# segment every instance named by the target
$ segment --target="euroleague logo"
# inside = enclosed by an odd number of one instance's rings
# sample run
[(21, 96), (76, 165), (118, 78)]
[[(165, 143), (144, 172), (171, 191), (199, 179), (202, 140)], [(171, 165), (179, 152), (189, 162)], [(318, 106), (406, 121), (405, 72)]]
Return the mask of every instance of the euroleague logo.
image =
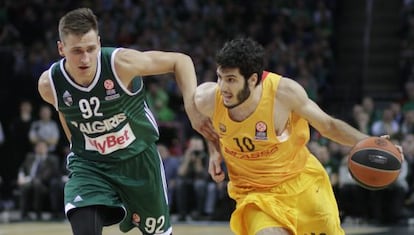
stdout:
[(255, 139), (258, 140), (267, 140), (267, 124), (265, 122), (261, 121), (260, 121), (256, 123), (255, 128)]
[(108, 79), (104, 81), (104, 86), (106, 90), (110, 90), (114, 88), (114, 84), (112, 80)]
[(106, 95), (105, 100), (112, 100), (120, 97), (120, 94), (117, 93), (114, 87), (116, 87), (115, 86), (114, 82), (110, 79), (106, 79), (103, 84), (106, 91)]
[(261, 121), (260, 121), (256, 123), (256, 130), (260, 132), (263, 132), (267, 130), (267, 126), (266, 123), (265, 123)]

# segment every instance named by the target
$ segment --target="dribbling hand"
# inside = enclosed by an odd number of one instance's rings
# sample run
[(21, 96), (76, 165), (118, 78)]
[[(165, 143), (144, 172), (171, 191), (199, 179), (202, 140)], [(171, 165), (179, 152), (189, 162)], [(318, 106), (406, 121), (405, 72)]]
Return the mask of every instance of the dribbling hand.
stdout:
[[(401, 154), (402, 159), (403, 161), (405, 160), (404, 157), (403, 150), (401, 145), (395, 144), (395, 147), (398, 149)], [(390, 135), (383, 135), (379, 137), (384, 138), (390, 140)]]

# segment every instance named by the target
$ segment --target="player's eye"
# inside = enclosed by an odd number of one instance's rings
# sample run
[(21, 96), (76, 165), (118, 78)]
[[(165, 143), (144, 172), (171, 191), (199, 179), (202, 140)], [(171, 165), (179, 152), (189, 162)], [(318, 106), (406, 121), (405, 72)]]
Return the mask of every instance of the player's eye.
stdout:
[(227, 78), (227, 82), (231, 83), (235, 82), (235, 79), (231, 77), (229, 78)]
[(90, 48), (89, 49), (88, 47), (87, 52), (90, 53), (94, 52), (96, 48), (94, 47)]

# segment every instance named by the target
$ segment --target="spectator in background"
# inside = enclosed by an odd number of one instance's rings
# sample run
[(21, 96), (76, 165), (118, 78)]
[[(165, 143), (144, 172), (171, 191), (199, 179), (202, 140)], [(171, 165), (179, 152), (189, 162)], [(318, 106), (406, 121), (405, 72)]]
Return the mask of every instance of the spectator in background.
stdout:
[(407, 109), (403, 114), (403, 120), (401, 124), (401, 129), (400, 127), (401, 134), (405, 135), (410, 134), (414, 134), (414, 109)]
[(178, 158), (174, 156), (172, 156), (168, 148), (164, 144), (158, 143), (157, 146), (158, 151), (162, 159), (165, 171), (165, 176), (167, 185), (168, 193), (167, 191), (168, 196), (168, 200), (171, 212), (174, 208), (175, 210), (176, 202), (175, 203), (176, 186), (177, 174), (180, 163)]
[(388, 225), (394, 225), (399, 223), (403, 221), (409, 216), (413, 216), (414, 214), (413, 212), (409, 212), (406, 208), (406, 203), (407, 194), (409, 191), (409, 186), (406, 178), (408, 174), (412, 172), (412, 168), (409, 168), (408, 163), (403, 160), (399, 176), (395, 182), (386, 188), (377, 192), (372, 192), (372, 196), (370, 198), (370, 202), (372, 205), (373, 212), (372, 216), (379, 224)]
[(373, 98), (369, 96), (366, 96), (362, 98), (361, 105), (364, 111), (368, 114), (369, 118), (369, 126), (372, 126), (373, 123), (378, 120), (381, 119), (381, 114), (377, 108), (376, 107), (375, 102)]
[(192, 136), (188, 141), (188, 145), (185, 151), (178, 169), (177, 188), (177, 208), (179, 215), (179, 221), (185, 221), (187, 213), (191, 213), (194, 219), (197, 219), (204, 214), (205, 203), (206, 199), (206, 189), (209, 178), (207, 169), (208, 161), (207, 151), (203, 139), (198, 136)]
[[(10, 140), (8, 144), (10, 151), (12, 157), (6, 159), (7, 170), (7, 174), (13, 183), (13, 188), (15, 187), (15, 183), (17, 179), (18, 169), (23, 162), (27, 154), (33, 150), (32, 145), (29, 139), (29, 131), (33, 121), (32, 114), (32, 103), (27, 100), (22, 100), (19, 105), (18, 115), (12, 118), (9, 126)], [(10, 187), (9, 192), (13, 191)]]
[[(343, 157), (341, 164), (339, 168), (338, 185), (338, 193), (336, 197), (338, 201), (338, 205), (340, 212), (341, 222), (343, 222), (347, 216), (348, 217), (358, 218), (367, 221), (370, 217), (370, 212), (369, 201), (370, 191), (360, 186), (352, 177), (349, 172), (348, 167), (348, 162), (347, 158), (348, 157)], [(345, 156), (349, 153), (350, 148), (342, 148), (342, 151)]]
[(48, 150), (53, 153), (56, 149), (56, 146), (59, 140), (60, 136), (60, 131), (56, 121), (52, 119), (52, 114), (51, 109), (49, 105), (44, 104), (40, 107), (39, 114), (39, 119), (33, 122), (30, 128), (29, 134), (29, 138), (32, 144), (34, 145), (42, 140), (48, 144)]
[(312, 140), (309, 144), (309, 149), (317, 158), (321, 163), (327, 172), (328, 175), (333, 188), (336, 188), (338, 185), (338, 178), (340, 162), (337, 162), (336, 159), (331, 158), (331, 156), (327, 146), (321, 145), (318, 144), (313, 141)]
[[(338, 170), (344, 156), (343, 147), (339, 144), (333, 141), (328, 141), (327, 145), (329, 153), (330, 153), (331, 157), (332, 160), (335, 161), (338, 168)], [(347, 149), (349, 148), (344, 148)]]
[(147, 101), (148, 105), (152, 111), (153, 111), (156, 118), (159, 122), (164, 122), (173, 121), (175, 118), (175, 114), (173, 110), (169, 107), (169, 95), (163, 88), (156, 79), (153, 79), (153, 80), (146, 82), (148, 92), (147, 93)]
[(29, 132), (32, 125), (33, 120), (32, 113), (32, 104), (29, 100), (24, 100), (20, 102), (18, 115), (12, 119), (10, 126), (10, 137), (12, 149), (14, 156), (15, 161), (18, 163), (18, 167), (23, 161), (25, 156), (28, 152), (32, 150), (32, 146), (29, 137)]
[(403, 102), (402, 107), (402, 111), (404, 112), (408, 110), (414, 110), (414, 74), (405, 82), (404, 87), (405, 95), (405, 99)]
[(399, 124), (394, 118), (393, 111), (389, 108), (391, 107), (386, 107), (383, 111), (382, 117), (378, 120), (373, 122), (371, 129), (372, 135), (376, 136), (389, 135), (391, 136), (396, 134), (399, 132), (400, 128)]
[(205, 208), (206, 218), (208, 219), (220, 221), (229, 221), (232, 213), (235, 208), (235, 201), (229, 197), (227, 189), (228, 184), (229, 180), (228, 178), (227, 169), (225, 164), (223, 161), (222, 166), (223, 171), (226, 173), (226, 177), (223, 181), (216, 183), (211, 178), (207, 184), (207, 188)]
[(397, 102), (391, 102), (389, 108), (390, 108), (392, 112), (393, 118), (400, 126), (404, 118), (402, 110), (401, 104)]
[(369, 115), (364, 109), (361, 105), (357, 104), (353, 106), (352, 112), (352, 116), (350, 122), (351, 125), (359, 130), (364, 133), (369, 134), (371, 133), (371, 127), (369, 123), (370, 122), (370, 118)]
[(407, 163), (409, 169), (408, 176), (406, 177), (409, 188), (407, 193), (407, 197), (405, 203), (406, 207), (411, 210), (412, 215), (414, 215), (414, 134), (412, 133), (408, 133), (406, 134), (405, 134), (401, 143), (404, 153), (404, 158)]
[(332, 182), (333, 188), (334, 193), (336, 197), (338, 196), (339, 192), (339, 169), (341, 165), (341, 163), (344, 157), (346, 158), (347, 151), (349, 148), (341, 145), (333, 141), (328, 141), (327, 146), (328, 152), (330, 156), (330, 158), (332, 173), (335, 176), (330, 179), (333, 181), (334, 179), (335, 183)]
[[(67, 157), (60, 159), (58, 173), (57, 177), (51, 178), (50, 187), (50, 194), (49, 192), (51, 208), (53, 208), (52, 215), (51, 219), (56, 220), (62, 220), (66, 217), (64, 211), (64, 189), (65, 185), (69, 178), (69, 171), (67, 168)], [(65, 145), (62, 149), (62, 155), (67, 156), (70, 152), (70, 147)], [(62, 156), (56, 155), (60, 158)]]
[[(49, 152), (47, 143), (44, 141), (38, 141), (34, 146), (34, 152), (28, 154), (19, 170), (17, 183), (20, 193), (20, 210), (22, 219), (29, 219), (28, 213), (31, 208), (35, 211), (35, 219), (41, 219), (41, 213), (46, 207), (45, 202), (50, 199), (48, 197), (51, 191), (51, 182), (59, 176), (59, 162), (57, 157)], [(52, 208), (49, 208), (55, 213), (59, 208), (53, 208), (54, 205), (50, 204)], [(51, 195), (51, 197), (58, 197), (58, 195)]]
[[(372, 217), (375, 223), (383, 224), (385, 225), (396, 224), (405, 219), (407, 215), (404, 209), (404, 202), (407, 194), (409, 190), (409, 186), (406, 178), (411, 170), (408, 165), (407, 161), (403, 161), (401, 167), (399, 175), (396, 181), (392, 184), (385, 188), (381, 190), (375, 191), (371, 191), (371, 194), (369, 202), (370, 207), (372, 211)], [(398, 140), (390, 138), (394, 144), (400, 144)]]

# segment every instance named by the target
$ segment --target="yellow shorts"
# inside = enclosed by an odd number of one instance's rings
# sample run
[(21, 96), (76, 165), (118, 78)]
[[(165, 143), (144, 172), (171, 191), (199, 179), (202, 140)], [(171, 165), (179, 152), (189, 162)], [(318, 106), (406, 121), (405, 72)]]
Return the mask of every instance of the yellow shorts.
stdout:
[(310, 156), (306, 164), (304, 171), (296, 177), (285, 182), (275, 187), (267, 189), (241, 190), (229, 184), (229, 194), (237, 203), (236, 208), (231, 217), (230, 226), (233, 232), (238, 235), (254, 235), (259, 231), (265, 228), (274, 227), (279, 227), (287, 229), (294, 235), (318, 234), (331, 235), (341, 235), (345, 234), (340, 225), (339, 213), (337, 205), (328, 176), (324, 168), (314, 156)]

